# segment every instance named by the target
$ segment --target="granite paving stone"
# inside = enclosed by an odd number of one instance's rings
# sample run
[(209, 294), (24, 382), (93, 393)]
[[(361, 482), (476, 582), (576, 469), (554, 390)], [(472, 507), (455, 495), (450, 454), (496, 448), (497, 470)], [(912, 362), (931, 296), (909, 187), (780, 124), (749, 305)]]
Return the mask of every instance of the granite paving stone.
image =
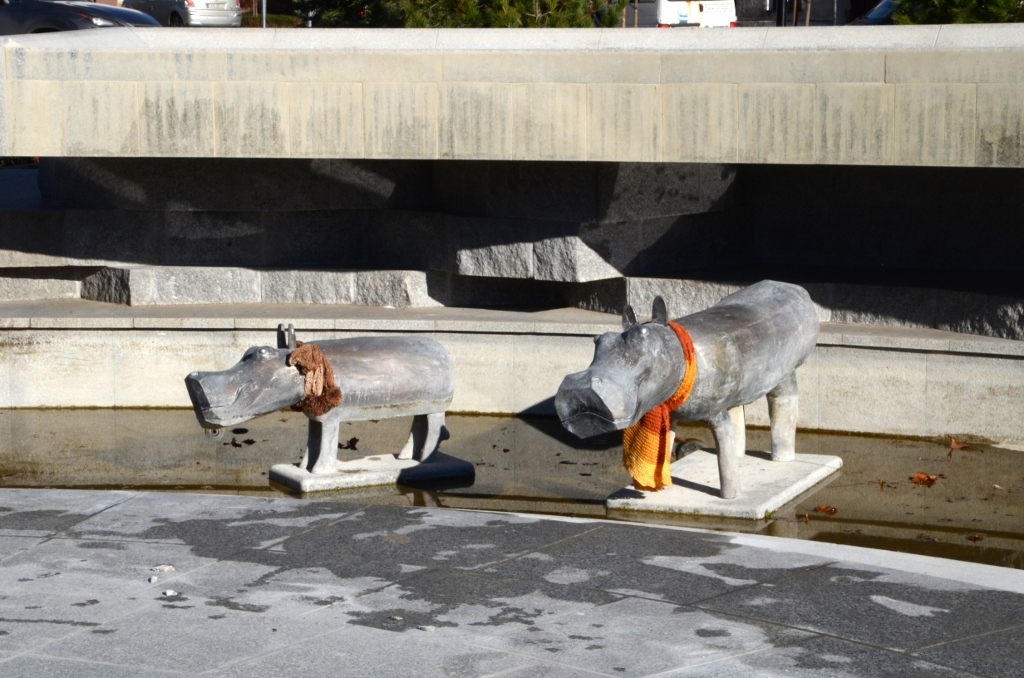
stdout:
[(354, 511), (358, 507), (341, 503), (298, 503), (287, 499), (239, 497), (215, 495), (189, 495), (187, 502), (171, 494), (147, 493), (124, 503), (75, 527), (68, 535), (98, 539), (146, 541), (192, 545), (197, 555), (219, 556), (241, 548), (264, 547), (322, 524), (337, 520)]
[(726, 660), (702, 664), (666, 675), (675, 678), (686, 678), (697, 675), (703, 678), (767, 677), (784, 676), (791, 678), (901, 678), (912, 676), (926, 676), (938, 678), (966, 678), (969, 674), (903, 654), (834, 638), (814, 636), (804, 640), (755, 652), (730, 657)]
[(237, 606), (233, 608), (216, 605), (217, 600), (183, 594), (167, 597), (155, 591), (146, 606), (138, 612), (111, 620), (98, 629), (101, 633), (79, 632), (47, 646), (48, 655), (159, 670), (178, 670), (193, 674), (216, 669), (239, 660), (285, 647), (301, 640), (322, 635), (343, 626), (345, 620), (314, 615), (283, 617), (257, 607)]
[(555, 585), (544, 582), (443, 568), (425, 571), (384, 589), (349, 601), (337, 608), (348, 616), (354, 624), (398, 632), (427, 626), (433, 628), (438, 637), (464, 642), (486, 639), (512, 628), (529, 628), (544, 619), (556, 618), (566, 614), (584, 613), (594, 608), (621, 600), (619, 596), (596, 590)]
[(212, 566), (188, 573), (171, 581), (169, 585), (184, 595), (204, 597), (208, 606), (233, 609), (270, 611), (281, 617), (301, 616), (329, 608), (337, 610), (340, 603), (388, 587), (418, 573), (422, 568), (405, 566), (343, 555), (326, 556), (314, 553), (292, 554), (245, 548)]
[(536, 578), (555, 583), (591, 587), (628, 595), (682, 603), (692, 603), (763, 582), (790, 575), (805, 568), (819, 566), (830, 562), (819, 557), (776, 553), (765, 550), (743, 550), (729, 543), (726, 537), (712, 534), (671, 530), (638, 530), (631, 526), (607, 524), (595, 530), (494, 566), (493, 571), (529, 578)]
[(49, 537), (43, 536), (0, 536), (0, 564), (9, 558), (46, 540)]
[(314, 551), (321, 553), (344, 553), (372, 559), (416, 565), (478, 568), (595, 529), (595, 524), (548, 521), (533, 517), (509, 514), (451, 511), (426, 508), (407, 510), (396, 515), (395, 510), (377, 506), (371, 506), (327, 526), (287, 540), (272, 548), (289, 552)]
[[(10, 521), (15, 536), (0, 536), (0, 548), (15, 545), (0, 563), (0, 677), (180, 676), (503, 676), (542, 678), (673, 676), (782, 678), (883, 678), (909, 676), (1009, 678), (1024, 674), (1024, 573), (1018, 570), (833, 544), (599, 520), (279, 498), (161, 493), (62, 492), (0, 489), (0, 506), (19, 506), (36, 515)], [(158, 565), (174, 565), (174, 572), (151, 572)]]
[(998, 633), (985, 634), (923, 649), (915, 653), (919, 657), (994, 678), (1012, 678), (1020, 676), (1024, 670), (1024, 625)]
[(908, 650), (1016, 626), (1024, 619), (1024, 594), (988, 590), (975, 586), (927, 576), (893, 575), (870, 567), (840, 564), (811, 570), (771, 583), (764, 583), (706, 601), (706, 608), (788, 625), (897, 650)]
[[(561, 664), (535, 662), (516, 669), (509, 670), (499, 675), (503, 678), (592, 678), (596, 675), (602, 676), (607, 675), (615, 676), (619, 673), (597, 673), (589, 670), (577, 669)], [(612, 667), (609, 671), (615, 671)]]
[[(452, 644), (433, 640), (430, 632), (415, 630), (399, 635), (392, 632), (367, 627), (352, 626), (329, 634), (290, 646), (282, 650), (238, 663), (213, 673), (218, 678), (276, 678), (293, 674), (298, 658), (305, 671), (312, 675), (348, 675), (366, 678), (400, 676), (415, 676), (425, 678), (462, 678), (498, 674), (532, 663), (520, 656), (461, 644)], [(365, 648), (374, 648), (371, 652), (361, 651)]]
[[(0, 649), (19, 650), (34, 649), (84, 630), (100, 632), (103, 624), (138, 610), (162, 589), (168, 588), (170, 576), (217, 562), (193, 556), (187, 546), (130, 542), (107, 542), (52, 539), (4, 560), (0, 570)], [(173, 563), (175, 573), (155, 573), (151, 568)], [(147, 581), (154, 576), (158, 577), (157, 583)]]
[(539, 659), (548, 658), (576, 667), (624, 677), (654, 675), (667, 671), (792, 642), (796, 639), (812, 637), (810, 633), (733, 619), (696, 609), (655, 601), (627, 598), (613, 603), (585, 610), (539, 619), (531, 626), (499, 627), (490, 637), (474, 644), (485, 647), (528, 655)]
[(7, 489), (0, 500), (0, 536), (36, 536), (51, 535), (66, 529), (92, 516), (133, 497), (136, 493), (126, 492), (111, 492), (101, 493), (71, 490), (54, 490), (52, 496), (47, 498), (35, 491), (29, 490)]
[(105, 662), (93, 662), (39, 655), (21, 655), (4, 662), (0, 661), (0, 673), (11, 676), (31, 676), (35, 678), (153, 678), (187, 674), (176, 672), (152, 671), (132, 666), (121, 666)]

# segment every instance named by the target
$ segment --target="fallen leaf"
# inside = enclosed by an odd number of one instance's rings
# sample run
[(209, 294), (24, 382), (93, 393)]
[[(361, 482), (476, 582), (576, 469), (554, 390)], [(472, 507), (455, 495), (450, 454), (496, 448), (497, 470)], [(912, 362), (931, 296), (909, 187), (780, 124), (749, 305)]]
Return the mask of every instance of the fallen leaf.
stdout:
[(359, 440), (357, 437), (352, 437), (345, 444), (339, 443), (337, 448), (344, 450), (346, 449), (355, 451), (357, 450), (356, 445)]
[(980, 535), (976, 534), (968, 534), (970, 535), (965, 535), (965, 539), (972, 542), (977, 542), (982, 540), (984, 538)]
[(234, 434), (241, 435), (248, 433), (248, 429), (244, 428), (235, 428), (230, 431)]
[(818, 513), (822, 513), (830, 516), (834, 515), (838, 512), (838, 508), (827, 505), (821, 505), (816, 507), (812, 510)]
[(1001, 486), (997, 484), (992, 486), (994, 487), (993, 488), (998, 490), (1002, 490), (1006, 489), (1002, 487)]
[(883, 479), (879, 479), (875, 481), (873, 482), (875, 482), (879, 485), (880, 489), (880, 491), (884, 492), (886, 481)]
[(252, 445), (256, 444), (256, 440), (250, 438), (242, 441), (245, 445)]
[(242, 444), (238, 442), (236, 438), (234, 437), (233, 437), (230, 442), (230, 446), (238, 448), (242, 447)]
[(937, 542), (940, 540), (935, 537), (925, 534), (920, 534), (916, 536), (916, 540), (924, 542)]
[(940, 476), (938, 475), (934, 475), (921, 472), (917, 472), (908, 479), (915, 484), (922, 485), (926, 487), (932, 487)]

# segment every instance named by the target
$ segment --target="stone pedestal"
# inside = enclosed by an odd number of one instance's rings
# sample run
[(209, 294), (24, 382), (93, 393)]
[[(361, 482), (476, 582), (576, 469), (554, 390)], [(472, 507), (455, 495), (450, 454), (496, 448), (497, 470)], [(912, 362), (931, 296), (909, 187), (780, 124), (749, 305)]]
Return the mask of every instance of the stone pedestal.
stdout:
[(613, 493), (605, 502), (609, 510), (655, 512), (751, 519), (763, 519), (767, 512), (774, 512), (804, 493), (827, 480), (842, 468), (842, 460), (837, 456), (797, 454), (795, 460), (790, 462), (772, 462), (766, 453), (747, 452), (740, 464), (741, 489), (739, 498), (725, 500), (720, 497), (717, 454), (701, 450), (692, 453), (672, 464), (673, 485), (658, 492), (648, 492), (637, 490), (630, 486)]
[(472, 464), (437, 451), (433, 453), (428, 462), (422, 463), (415, 460), (402, 460), (393, 455), (376, 455), (354, 460), (337, 462), (336, 473), (312, 474), (295, 464), (277, 464), (270, 468), (269, 479), (300, 492), (308, 492), (384, 485), (443, 479), (473, 477), (475, 472)]

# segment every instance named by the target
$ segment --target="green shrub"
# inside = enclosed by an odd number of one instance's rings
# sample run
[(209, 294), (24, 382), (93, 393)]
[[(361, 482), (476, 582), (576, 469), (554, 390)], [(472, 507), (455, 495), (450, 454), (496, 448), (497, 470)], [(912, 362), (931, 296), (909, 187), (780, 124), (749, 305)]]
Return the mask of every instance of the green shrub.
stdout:
[[(302, 26), (302, 21), (299, 17), (286, 15), (267, 14), (267, 28), (297, 28)], [(263, 26), (262, 16), (254, 16), (248, 13), (242, 15), (242, 27), (257, 28)]]
[(297, 12), (306, 12), (318, 7), (322, 9), (314, 21), (315, 25), (327, 27), (346, 27), (355, 26), (439, 28), (524, 27), (591, 27), (595, 25), (614, 26), (618, 24), (627, 0), (294, 0)]
[(893, 14), (895, 22), (899, 24), (942, 24), (965, 23), (1001, 23), (1024, 22), (1024, 0), (902, 0), (899, 7)]

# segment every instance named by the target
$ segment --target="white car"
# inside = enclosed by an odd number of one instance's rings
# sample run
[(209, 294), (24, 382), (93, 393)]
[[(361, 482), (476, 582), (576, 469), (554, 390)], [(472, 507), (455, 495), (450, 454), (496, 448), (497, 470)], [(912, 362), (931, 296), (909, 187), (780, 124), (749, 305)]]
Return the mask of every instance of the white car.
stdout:
[(703, 27), (734, 27), (737, 20), (734, 0), (657, 0), (657, 23), (659, 27), (669, 27), (681, 25), (697, 25)]

